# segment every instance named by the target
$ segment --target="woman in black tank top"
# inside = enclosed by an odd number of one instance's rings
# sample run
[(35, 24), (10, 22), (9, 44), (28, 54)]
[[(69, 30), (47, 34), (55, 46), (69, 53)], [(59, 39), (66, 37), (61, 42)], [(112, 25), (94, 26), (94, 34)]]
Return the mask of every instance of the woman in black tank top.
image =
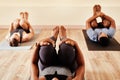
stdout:
[(19, 45), (17, 44), (28, 41), (33, 38), (34, 34), (34, 33), (33, 29), (28, 21), (28, 13), (26, 12), (21, 12), (20, 15), (20, 19), (16, 19), (11, 25), (9, 31), (7, 39), (9, 40), (10, 44), (10, 46), (16, 46), (14, 45), (15, 43), (17, 47)]
[(23, 33), (24, 32), (26, 32), (22, 29), (16, 29), (16, 30), (10, 33), (10, 37), (9, 42), (10, 42), (10, 46), (18, 46), (20, 42), (21, 43), (22, 43)]

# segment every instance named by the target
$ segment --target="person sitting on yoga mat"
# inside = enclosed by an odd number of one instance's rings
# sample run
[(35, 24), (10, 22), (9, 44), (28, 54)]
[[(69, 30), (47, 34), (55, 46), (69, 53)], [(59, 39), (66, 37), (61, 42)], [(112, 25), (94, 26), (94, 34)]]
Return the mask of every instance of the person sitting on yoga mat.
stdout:
[[(52, 36), (48, 38), (42, 40), (38, 43), (36, 43), (36, 45), (33, 51), (33, 53), (31, 61), (31, 76), (32, 80), (82, 80), (84, 79), (85, 65), (83, 55), (76, 41), (73, 40), (69, 38), (67, 38), (66, 32), (66, 28), (63, 26), (59, 26), (61, 27), (56, 26), (53, 30)], [(57, 52), (55, 48), (56, 46), (56, 42), (58, 35), (59, 34), (60, 41), (58, 53)], [(40, 72), (39, 70), (40, 67)], [(74, 72), (74, 76), (73, 74)]]
[[(114, 19), (113, 19), (109, 16), (102, 12), (101, 11), (101, 6), (99, 5), (95, 5), (93, 8), (93, 16), (89, 18), (86, 22), (87, 34), (91, 41), (100, 43), (102, 46), (107, 46), (109, 43), (109, 39), (113, 37), (115, 33), (116, 27), (116, 25)], [(101, 20), (99, 23), (98, 20), (99, 20), (101, 19)]]
[(28, 41), (29, 41), (32, 37), (33, 39), (34, 33), (33, 29), (28, 21), (28, 13), (26, 12), (20, 12), (20, 18), (18, 18), (14, 21), (12, 22), (8, 32), (8, 34), (6, 38), (9, 40), (10, 44), (10, 46), (18, 46), (18, 43), (20, 43)]

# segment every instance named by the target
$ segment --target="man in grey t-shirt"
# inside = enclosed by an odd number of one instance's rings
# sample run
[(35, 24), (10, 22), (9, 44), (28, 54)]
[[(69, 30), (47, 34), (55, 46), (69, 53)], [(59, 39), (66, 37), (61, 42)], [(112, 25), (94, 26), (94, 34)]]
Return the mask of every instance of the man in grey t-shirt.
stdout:
[[(116, 25), (114, 20), (109, 16), (105, 14), (102, 12), (101, 11), (101, 6), (99, 5), (95, 5), (93, 8), (93, 16), (89, 18), (86, 22), (86, 24), (87, 34), (89, 38), (91, 41), (99, 43), (103, 46), (107, 46), (109, 43), (109, 39), (113, 37), (115, 33), (116, 29)], [(101, 20), (99, 23), (98, 20), (101, 19)]]

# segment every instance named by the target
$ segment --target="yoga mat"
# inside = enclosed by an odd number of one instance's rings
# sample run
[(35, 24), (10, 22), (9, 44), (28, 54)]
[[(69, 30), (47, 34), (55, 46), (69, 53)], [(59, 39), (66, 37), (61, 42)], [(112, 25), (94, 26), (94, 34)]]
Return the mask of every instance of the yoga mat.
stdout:
[(93, 51), (120, 51), (120, 44), (115, 38), (111, 38), (110, 41), (109, 45), (105, 47), (104, 47), (97, 43), (91, 41), (87, 35), (86, 30), (82, 30), (84, 35), (85, 39), (88, 49), (88, 50)]
[(36, 39), (37, 38), (39, 34), (38, 33), (34, 35), (33, 39), (30, 40), (30, 41), (22, 43), (18, 46), (17, 47), (13, 47), (9, 46), (9, 44), (7, 40), (4, 40), (0, 42), (0, 50), (26, 50), (31, 49), (31, 48), (33, 45), (34, 43), (35, 45)]

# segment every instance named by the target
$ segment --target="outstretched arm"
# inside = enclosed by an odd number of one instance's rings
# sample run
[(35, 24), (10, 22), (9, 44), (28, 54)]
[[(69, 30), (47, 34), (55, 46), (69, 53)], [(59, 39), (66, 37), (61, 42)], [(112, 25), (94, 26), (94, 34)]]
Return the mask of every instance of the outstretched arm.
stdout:
[(39, 70), (38, 66), (39, 56), (39, 52), (40, 46), (36, 44), (35, 49), (33, 51), (31, 61), (31, 76), (32, 80), (38, 80), (39, 78)]

